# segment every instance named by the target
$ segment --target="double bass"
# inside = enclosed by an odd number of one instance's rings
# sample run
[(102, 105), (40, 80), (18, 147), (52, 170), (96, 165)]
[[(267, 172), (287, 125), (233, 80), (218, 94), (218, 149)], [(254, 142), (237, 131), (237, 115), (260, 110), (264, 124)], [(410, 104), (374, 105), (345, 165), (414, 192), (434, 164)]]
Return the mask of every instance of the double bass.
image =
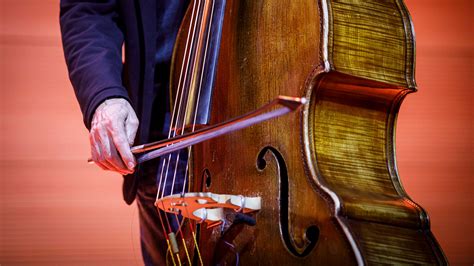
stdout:
[(244, 0), (192, 0), (176, 40), (171, 77), (173, 112), (171, 138), (221, 123), (257, 109), (281, 95), (301, 101), (294, 112), (227, 134), (201, 142), (185, 150), (188, 160), (184, 189), (171, 195), (157, 195), (157, 208), (176, 216), (184, 217), (177, 228), (162, 228), (168, 233), (169, 263), (177, 265), (300, 265), (399, 264), (447, 264), (446, 257), (430, 230), (429, 218), (425, 210), (407, 195), (399, 178), (395, 157), (395, 129), (398, 110), (405, 96), (416, 91), (415, 74), (415, 36), (410, 16), (402, 0), (280, 0), (276, 1)]

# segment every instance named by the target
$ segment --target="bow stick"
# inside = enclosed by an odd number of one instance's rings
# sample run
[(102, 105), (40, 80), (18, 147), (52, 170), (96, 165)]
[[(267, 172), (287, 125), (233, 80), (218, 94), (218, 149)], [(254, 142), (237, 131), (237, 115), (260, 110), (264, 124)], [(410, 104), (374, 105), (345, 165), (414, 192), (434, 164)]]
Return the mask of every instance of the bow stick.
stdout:
[[(176, 151), (213, 138), (239, 130), (264, 121), (284, 115), (297, 110), (302, 106), (308, 103), (307, 102), (306, 98), (283, 96), (278, 96), (276, 99), (255, 110), (243, 115), (215, 125), (211, 126), (189, 133), (177, 136), (172, 138), (146, 144), (134, 146), (131, 150), (133, 154), (142, 154), (137, 156), (137, 162), (141, 163)], [(282, 106), (271, 111), (269, 110), (278, 105)], [(93, 163), (92, 159), (88, 158), (88, 162)]]

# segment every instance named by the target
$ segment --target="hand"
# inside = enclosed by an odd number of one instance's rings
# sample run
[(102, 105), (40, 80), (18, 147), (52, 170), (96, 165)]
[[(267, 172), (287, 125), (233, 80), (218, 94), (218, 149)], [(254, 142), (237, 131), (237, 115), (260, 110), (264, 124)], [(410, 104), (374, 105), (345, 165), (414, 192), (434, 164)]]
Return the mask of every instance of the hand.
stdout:
[(136, 161), (130, 149), (133, 144), (139, 123), (136, 115), (133, 109), (127, 100), (120, 98), (113, 98), (105, 101), (97, 107), (93, 117), (89, 136), (91, 147), (92, 160), (104, 170), (108, 170), (115, 171), (123, 175), (130, 174), (134, 172)]

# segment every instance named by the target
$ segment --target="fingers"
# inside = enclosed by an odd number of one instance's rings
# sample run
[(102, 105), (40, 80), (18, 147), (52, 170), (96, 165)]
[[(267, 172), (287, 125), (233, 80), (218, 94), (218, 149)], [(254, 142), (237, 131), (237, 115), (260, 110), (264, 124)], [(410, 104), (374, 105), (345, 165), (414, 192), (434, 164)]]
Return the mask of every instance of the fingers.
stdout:
[(97, 165), (104, 170), (108, 170), (108, 169), (105, 165), (100, 162), (99, 157), (100, 149), (93, 135), (94, 134), (89, 134), (89, 138), (91, 146), (91, 155), (92, 159), (95, 163)]
[(112, 137), (113, 142), (122, 159), (122, 160), (126, 165), (127, 170), (133, 172), (135, 165), (136, 164), (135, 159), (130, 149), (130, 147), (125, 130), (125, 125), (113, 125), (111, 129), (109, 131)]
[[(111, 157), (106, 159), (108, 160), (107, 161), (111, 163), (117, 170), (115, 170), (119, 172), (123, 175), (132, 174), (133, 172), (133, 170), (129, 170), (122, 160), (122, 159), (117, 151), (117, 150), (114, 145), (110, 145), (112, 146), (111, 151)], [(112, 141), (109, 137), (109, 141), (112, 142)]]
[(124, 165), (121, 159), (117, 153), (116, 149), (111, 140), (106, 128), (102, 127), (92, 132), (97, 147), (98, 153), (98, 162), (107, 168), (107, 170), (118, 172), (123, 175), (133, 173), (127, 169)]
[(90, 132), (91, 152), (92, 158), (97, 165), (104, 169), (118, 172), (124, 175), (133, 173), (136, 163), (135, 159), (129, 147), (133, 144), (138, 127), (138, 120), (133, 109), (125, 99), (113, 98), (105, 101), (97, 107), (92, 120), (92, 126)]
[(118, 171), (107, 161), (106, 156), (106, 152), (103, 145), (100, 141), (98, 136), (95, 131), (91, 131), (90, 138), (92, 142), (91, 148), (93, 160), (94, 160), (95, 164), (105, 170)]

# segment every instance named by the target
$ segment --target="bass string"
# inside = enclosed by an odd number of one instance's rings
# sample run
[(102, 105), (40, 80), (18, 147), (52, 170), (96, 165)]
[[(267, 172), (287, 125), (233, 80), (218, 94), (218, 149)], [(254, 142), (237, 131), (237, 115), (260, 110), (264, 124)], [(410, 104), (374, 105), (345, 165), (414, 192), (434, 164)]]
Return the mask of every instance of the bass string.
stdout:
[[(203, 82), (204, 72), (206, 65), (207, 62), (204, 60), (203, 66), (201, 72), (200, 78), (199, 87), (197, 98), (196, 108), (195, 109), (193, 122), (191, 132), (194, 132), (196, 124), (199, 104), (201, 92), (202, 82)], [(214, 0), (212, 4), (211, 13), (209, 14), (211, 14), (207, 36), (204, 55), (204, 58), (207, 58), (207, 54), (209, 46), (210, 40), (211, 27), (212, 25), (214, 14), (215, 0)], [(186, 185), (187, 185), (188, 169), (189, 164), (186, 164), (185, 176), (181, 194), (183, 194), (184, 196)], [(191, 151), (192, 147), (188, 147), (188, 154), (187, 158), (191, 157)]]
[[(182, 64), (178, 86), (178, 90), (176, 97), (175, 104), (173, 108), (172, 122), (171, 122), (168, 136), (176, 136), (176, 129), (179, 127), (182, 104), (185, 102), (183, 98), (189, 99), (189, 90), (185, 91), (189, 71), (195, 69), (197, 62), (197, 58), (195, 54), (194, 44), (195, 40), (198, 18), (201, 12), (201, 1), (199, 1), (197, 15), (195, 11), (196, 2), (194, 2), (191, 22), (194, 22), (192, 35), (191, 35), (189, 30), (186, 44), (184, 60), (187, 62)], [(168, 159), (163, 160), (163, 166), (166, 164), (165, 180), (162, 184), (161, 180), (163, 179), (163, 167), (160, 176), (159, 187), (163, 186), (161, 192), (161, 197), (164, 196), (171, 158), (171, 153)], [(177, 169), (180, 154), (178, 153), (176, 160), (171, 192), (171, 196), (174, 192), (174, 186), (176, 182)], [(184, 239), (184, 235), (181, 230), (181, 226), (179, 226), (178, 231), (181, 237), (189, 264), (192, 264), (189, 255), (186, 244)], [(188, 110), (188, 104), (181, 122), (182, 126), (181, 134), (184, 134), (185, 120)], [(191, 43), (191, 49), (188, 56), (186, 56), (189, 45), (189, 36), (192, 36)], [(186, 63), (186, 70), (184, 77), (184, 84), (181, 86), (183, 72), (183, 68)], [(167, 215), (165, 215), (166, 223), (167, 221), (169, 231), (172, 232), (172, 230)], [(194, 64), (190, 65), (189, 63), (194, 55), (195, 59)], [(191, 227), (194, 239), (196, 244), (195, 234), (193, 228)], [(176, 254), (179, 264), (181, 264), (179, 254)], [(179, 222), (178, 215), (175, 214), (176, 221)], [(176, 101), (180, 93), (180, 100)], [(178, 105), (178, 110), (176, 113), (176, 105)], [(199, 251), (199, 246), (195, 246)], [(198, 89), (200, 95), (200, 86)], [(187, 93), (186, 97), (182, 96)], [(160, 198), (159, 194), (156, 198)], [(203, 260), (200, 258), (201, 264)], [(186, 173), (188, 167), (186, 167)], [(157, 194), (159, 193), (159, 189)], [(183, 189), (184, 191), (184, 184)]]
[[(210, 13), (210, 20), (208, 25), (206, 28), (206, 24), (201, 21), (200, 27), (203, 32), (198, 35), (198, 44), (205, 38), (205, 45), (204, 54), (202, 58), (194, 57), (193, 70), (197, 67), (200, 59), (202, 60), (202, 64), (200, 69), (198, 68), (200, 71), (198, 78), (199, 78), (199, 84), (197, 90), (197, 96), (195, 105), (194, 110), (194, 118), (192, 124), (192, 132), (194, 132), (196, 123), (199, 106), (199, 102), (202, 89), (202, 85), (205, 67), (206, 67), (206, 63), (205, 59), (207, 55), (209, 44), (212, 21), (214, 10), (215, 1), (212, 1), (212, 5)], [(178, 153), (175, 163), (175, 166), (173, 176), (173, 180), (171, 190), (171, 195), (175, 194), (174, 193), (174, 186), (176, 183), (176, 179), (179, 161), (180, 154)], [(196, 235), (193, 228), (190, 223), (189, 223), (192, 234), (196, 248), (198, 257), (202, 265), (203, 264), (198, 245), (196, 238)], [(179, 226), (178, 231), (181, 236), (181, 239), (183, 243), (189, 263), (191, 264), (189, 254), (186, 243), (184, 239), (184, 235), (181, 230)], [(182, 196), (186, 188), (188, 172), (188, 164), (186, 164), (186, 168), (184, 172), (185, 178), (182, 189)], [(186, 105), (186, 108), (183, 119), (187, 118), (188, 109), (189, 105)], [(184, 120), (181, 129), (181, 134), (183, 134), (186, 125)], [(188, 158), (190, 157), (191, 149), (192, 148), (188, 148)], [(179, 221), (177, 213), (175, 213), (175, 217), (177, 221)], [(191, 74), (191, 80), (195, 73), (194, 70)], [(185, 205), (186, 212), (189, 212)], [(205, 2), (208, 4), (210, 2)], [(187, 98), (189, 99), (189, 94)], [(168, 165), (170, 162), (168, 160)]]
[[(207, 38), (205, 40), (204, 54), (202, 58), (195, 56), (193, 64), (195, 68), (199, 63), (200, 58), (202, 61), (201, 67), (198, 76), (199, 80), (199, 84), (197, 90), (197, 94), (195, 106), (194, 110), (194, 117), (193, 121), (191, 125), (191, 132), (194, 132), (197, 118), (200, 97), (202, 88), (202, 84), (206, 62), (205, 57), (206, 59), (209, 44), (210, 30), (212, 24), (212, 20), (214, 8), (214, 0), (210, 12), (210, 18), (209, 27), (206, 27), (206, 23), (200, 24), (203, 31), (203, 35), (199, 34), (198, 39), (198, 44), (203, 38)], [(174, 193), (174, 186), (176, 182), (177, 171), (178, 167), (179, 159), (180, 154), (178, 153), (174, 169), (172, 185), (171, 190), (171, 195), (175, 194)], [(186, 164), (185, 179), (183, 186), (183, 192), (186, 185), (187, 169), (188, 164)], [(181, 134), (184, 134), (185, 127), (186, 125), (185, 121), (182, 123)], [(187, 105), (185, 110), (184, 119), (186, 118), (189, 110)], [(191, 146), (188, 150), (188, 159), (191, 151)], [(210, 1), (206, 1), (207, 3)], [(206, 31), (207, 29), (207, 35)], [(191, 73), (194, 74), (194, 72)]]
[[(194, 111), (194, 115), (191, 132), (194, 132), (196, 124), (201, 92), (202, 90), (202, 84), (204, 76), (204, 72), (206, 67), (206, 60), (209, 46), (210, 42), (210, 36), (211, 30), (214, 14), (215, 1), (213, 0), (211, 9), (210, 14), (210, 18), (207, 28), (205, 24), (200, 27), (205, 27), (204, 30), (208, 30), (203, 35), (206, 35), (205, 45), (203, 58), (199, 76), (199, 82), (195, 106)], [(197, 241), (196, 236), (194, 229), (190, 223), (188, 223), (190, 228), (196, 249), (199, 261), (203, 265), (200, 249)], [(188, 172), (189, 168), (189, 164), (187, 162), (186, 167), (184, 174), (184, 180), (182, 188), (181, 195), (184, 195), (187, 183)], [(179, 158), (175, 162), (175, 168), (173, 180), (173, 185), (171, 191), (171, 195), (175, 194), (174, 193), (174, 188), (175, 180), (177, 173)], [(189, 260), (190, 260), (183, 234), (180, 227), (179, 228), (185, 250)], [(190, 158), (192, 146), (187, 149), (188, 153), (187, 158)], [(185, 125), (183, 122), (181, 133), (184, 134)], [(189, 215), (189, 211), (186, 205), (184, 207), (188, 217)], [(196, 66), (198, 58), (196, 56), (194, 63)], [(177, 213), (175, 215), (176, 219), (178, 219)], [(201, 34), (199, 38), (203, 37)], [(188, 111), (186, 107), (186, 112)]]
[[(173, 112), (174, 119), (174, 123), (170, 123), (169, 136), (175, 137), (177, 133), (176, 129), (180, 128), (182, 123), (184, 123), (185, 117), (180, 120), (182, 113), (182, 105), (187, 101), (189, 94), (189, 90), (184, 90), (190, 86), (188, 86), (189, 80), (188, 73), (194, 69), (194, 65), (190, 64), (190, 60), (195, 56), (195, 41), (196, 29), (198, 25), (198, 19), (202, 12), (201, 7), (201, 0), (199, 0), (197, 12), (193, 22), (193, 29), (192, 34), (187, 34), (192, 36), (191, 41), (190, 51), (188, 56), (185, 56), (185, 61), (186, 69), (184, 72), (184, 77), (181, 79), (183, 72), (180, 73), (180, 79), (178, 84), (178, 88), (181, 92), (179, 96), (179, 102), (176, 98), (175, 107), (177, 102), (178, 110)], [(163, 197), (165, 192), (165, 186), (167, 182), (170, 163), (172, 157), (172, 153), (168, 157), (167, 163), (166, 170), (164, 174), (164, 179), (161, 194), (159, 198)], [(178, 92), (177, 95), (178, 98)]]
[[(182, 112), (182, 105), (187, 99), (189, 95), (189, 90), (184, 89), (188, 87), (187, 84), (189, 79), (188, 74), (193, 68), (193, 64), (190, 64), (190, 59), (194, 56), (195, 36), (199, 14), (201, 11), (200, 7), (201, 5), (200, 0), (199, 1), (198, 8), (193, 23), (193, 29), (192, 34), (188, 32), (188, 42), (189, 40), (189, 36), (192, 36), (191, 40), (191, 44), (189, 54), (185, 54), (183, 65), (186, 64), (186, 71), (184, 71), (184, 78), (183, 75), (183, 70), (180, 74), (180, 79), (178, 85), (178, 91), (181, 92), (176, 94), (175, 107), (178, 106), (177, 111), (174, 107), (173, 113), (172, 123), (170, 123), (170, 127), (168, 137), (175, 137), (177, 133), (177, 129), (184, 123), (184, 116), (182, 120), (180, 119)], [(166, 189), (166, 185), (168, 178), (169, 169), (172, 158), (172, 154), (169, 154), (168, 159), (166, 162), (165, 172), (160, 177), (160, 181), (161, 193), (159, 190), (158, 193), (157, 198), (162, 198), (165, 194)], [(178, 94), (180, 99), (178, 101)], [(164, 175), (164, 179), (162, 182), (163, 177)]]
[[(177, 107), (179, 101), (178, 113), (179, 116), (179, 109), (181, 108), (182, 96), (184, 93), (184, 89), (181, 85), (182, 80), (183, 76), (184, 67), (186, 64), (186, 69), (189, 69), (189, 63), (190, 59), (186, 60), (190, 56), (191, 52), (189, 48), (190, 36), (193, 36), (194, 40), (194, 34), (196, 27), (197, 19), (194, 23), (194, 28), (189, 27), (187, 37), (184, 56), (183, 61), (181, 67), (178, 86), (175, 98), (175, 102), (172, 113), (168, 135), (168, 138), (170, 138), (173, 130), (173, 126), (178, 119), (177, 114)], [(161, 194), (161, 198), (163, 196), (166, 180), (163, 182), (164, 168), (167, 163), (169, 167), (169, 162), (171, 159), (171, 153), (168, 157), (162, 160), (162, 164), (160, 176), (159, 185), (156, 198), (159, 199), (160, 197), (160, 191), (163, 183), (163, 191)], [(193, 4), (191, 22), (193, 22), (195, 17), (198, 18), (196, 13), (200, 10), (196, 8), (196, 0)], [(162, 226), (163, 232), (167, 232), (163, 218), (161, 213), (158, 209), (158, 213), (160, 220)], [(166, 241), (169, 249), (171, 250), (169, 235), (165, 233)], [(165, 219), (168, 226), (169, 232), (173, 232), (172, 231), (167, 215), (165, 214)], [(173, 264), (175, 264), (173, 253), (171, 256), (172, 258)], [(191, 34), (191, 30), (193, 30), (193, 34)], [(178, 96), (180, 99), (178, 102)]]
[[(182, 84), (184, 68), (186, 64), (186, 74), (189, 68), (189, 61), (190, 55), (192, 48), (188, 51), (190, 38), (192, 35), (191, 46), (193, 46), (194, 40), (194, 35), (196, 27), (196, 22), (194, 22), (195, 17), (197, 18), (196, 1), (194, 1), (193, 4), (191, 23), (195, 27), (189, 27), (187, 37), (184, 56), (183, 57), (183, 61), (181, 67), (177, 90), (173, 107), (168, 136), (170, 139), (172, 134), (174, 125), (177, 119), (181, 108), (182, 96), (184, 88), (183, 88)], [(159, 186), (157, 192), (157, 199), (162, 197), (164, 191), (160, 193), (162, 183), (166, 183), (162, 180), (164, 175), (163, 171), (165, 168), (165, 164), (171, 160), (171, 154), (170, 153), (166, 161), (166, 157), (162, 162), (162, 171), (160, 174)], [(191, 30), (194, 32), (191, 35)], [(180, 99), (178, 102), (178, 97)]]
[[(175, 137), (179, 128), (183, 125), (183, 131), (184, 129), (184, 121), (187, 110), (185, 110), (184, 117), (180, 120), (182, 113), (181, 109), (183, 104), (188, 98), (189, 96), (189, 90), (184, 90), (187, 86), (189, 82), (188, 73), (193, 69), (195, 64), (194, 65), (189, 63), (191, 58), (195, 57), (194, 52), (196, 29), (198, 24), (197, 22), (199, 15), (201, 11), (199, 2), (198, 7), (198, 15), (195, 16), (195, 20), (193, 23), (193, 33), (187, 36), (192, 35), (191, 42), (191, 49), (188, 56), (186, 56), (186, 63), (187, 67), (183, 78), (182, 77), (183, 71), (180, 75), (179, 86), (178, 90), (181, 91), (179, 102), (177, 99), (178, 112), (174, 111), (173, 118), (174, 116), (174, 123), (171, 123), (169, 132), (169, 136)], [(171, 156), (166, 162), (166, 172), (164, 173), (165, 179), (163, 183), (163, 187), (161, 190), (160, 195), (158, 195), (159, 198), (163, 197), (165, 193), (165, 186), (167, 179), (169, 171), (169, 167), (171, 163)], [(187, 96), (184, 96), (185, 92), (188, 92)]]
[[(202, 66), (201, 72), (198, 90), (198, 94), (196, 100), (196, 106), (194, 112), (194, 117), (191, 132), (194, 132), (197, 119), (197, 115), (198, 111), (201, 92), (203, 78), (206, 65), (205, 59)], [(212, 22), (214, 11), (215, 1), (213, 1), (211, 11), (211, 15), (207, 35), (205, 46), (204, 59), (208, 56), (207, 55), (209, 44)], [(205, 265), (203, 263), (201, 254), (194, 229), (190, 223), (188, 223), (194, 242), (195, 247), (196, 245), (196, 251), (201, 265)], [(185, 193), (187, 183), (189, 164), (187, 164), (184, 173), (184, 180), (182, 188), (181, 195), (184, 195)], [(190, 158), (191, 152), (192, 147), (188, 147), (188, 153), (187, 158)], [(189, 218), (189, 211), (187, 207), (188, 206), (184, 206), (186, 213)], [(176, 176), (178, 160), (176, 163), (174, 176)], [(171, 195), (173, 195), (174, 189), (174, 185), (172, 188)], [(183, 245), (187, 246), (184, 241), (184, 236), (183, 239)], [(182, 132), (184, 132), (184, 126), (183, 124)], [(182, 232), (180, 230), (181, 236), (183, 236)], [(189, 260), (189, 254), (186, 252), (188, 256)], [(190, 261), (190, 265), (192, 264)]]

